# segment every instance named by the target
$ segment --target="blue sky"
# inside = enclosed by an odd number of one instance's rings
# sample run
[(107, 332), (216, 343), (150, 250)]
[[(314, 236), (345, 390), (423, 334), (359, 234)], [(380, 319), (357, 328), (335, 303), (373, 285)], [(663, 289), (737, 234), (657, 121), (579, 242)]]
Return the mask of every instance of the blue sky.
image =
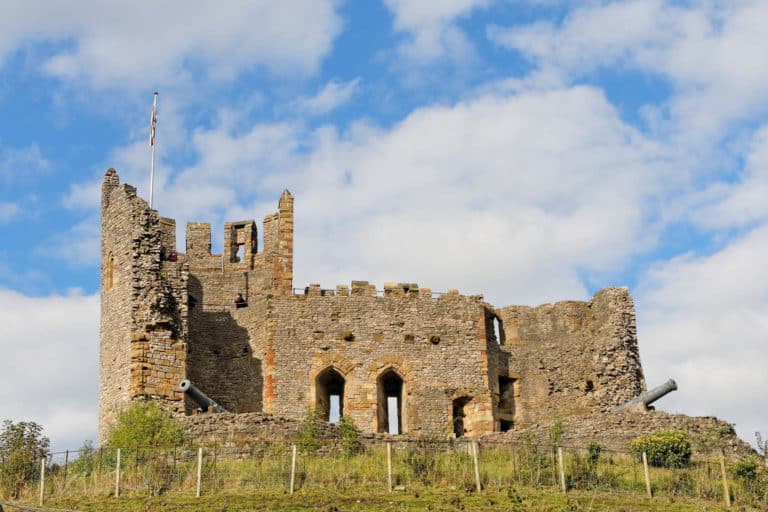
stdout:
[(356, 279), (417, 282), (428, 288), (481, 294), (497, 306), (588, 298), (601, 287), (628, 285), (635, 296), (641, 355), (649, 387), (675, 377), (681, 389), (659, 404), (664, 410), (725, 418), (750, 442), (756, 429), (766, 433), (768, 392), (768, 201), (768, 32), (768, 2), (631, 0), (570, 2), (554, 0), (434, 0), (230, 2), (212, 7), (171, 0), (148, 9), (133, 2), (5, 0), (0, 8), (0, 320), (3, 326), (0, 389), (5, 417), (42, 422), (57, 448), (72, 448), (95, 436), (97, 395), (99, 184), (109, 166), (147, 198), (150, 156), (147, 132), (153, 91), (159, 91), (157, 209), (178, 222), (181, 250), (186, 221), (213, 222), (214, 249), (221, 247), (223, 221), (260, 217), (274, 209), (281, 190), (288, 187), (297, 199), (295, 287), (317, 281), (327, 288)]

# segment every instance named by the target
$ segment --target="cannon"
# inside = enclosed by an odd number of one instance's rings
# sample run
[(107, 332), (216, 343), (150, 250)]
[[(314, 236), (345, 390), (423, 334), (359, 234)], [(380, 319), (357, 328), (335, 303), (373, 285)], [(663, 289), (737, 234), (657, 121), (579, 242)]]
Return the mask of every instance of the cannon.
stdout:
[(639, 395), (626, 402), (611, 409), (611, 413), (640, 404), (642, 404), (642, 408), (644, 409), (657, 400), (669, 393), (678, 389), (676, 382), (672, 379), (670, 379), (663, 384), (654, 388), (647, 392)]
[(198, 404), (201, 410), (205, 412), (209, 410), (218, 413), (228, 412), (227, 411), (192, 384), (190, 380), (184, 379), (179, 383), (178, 391), (187, 394), (192, 400)]

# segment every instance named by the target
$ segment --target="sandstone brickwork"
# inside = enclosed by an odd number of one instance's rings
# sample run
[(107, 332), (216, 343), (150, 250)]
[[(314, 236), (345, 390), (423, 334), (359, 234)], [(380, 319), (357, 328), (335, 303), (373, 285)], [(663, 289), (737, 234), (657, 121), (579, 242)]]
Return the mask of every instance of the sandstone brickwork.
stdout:
[(186, 375), (187, 304), (186, 297), (188, 266), (178, 261), (163, 261), (160, 254), (170, 251), (162, 242), (175, 241), (175, 236), (169, 239), (168, 220), (164, 221), (137, 196), (135, 188), (119, 184), (117, 173), (112, 168), (106, 173), (102, 190), (102, 303), (100, 333), (100, 438), (104, 437), (106, 429), (122, 406), (135, 399), (153, 399), (176, 411), (183, 397), (174, 392), (177, 382)]
[[(633, 302), (627, 288), (605, 288), (587, 302), (562, 302), (535, 307), (521, 306), (494, 307), (479, 296), (465, 296), (454, 290), (440, 294), (412, 283), (385, 283), (382, 290), (364, 280), (326, 290), (316, 283), (297, 291), (293, 289), (294, 199), (286, 189), (279, 198), (276, 212), (265, 217), (260, 225), (251, 219), (225, 223), (222, 254), (211, 254), (211, 224), (191, 222), (186, 225), (185, 252), (177, 250), (175, 220), (158, 216), (111, 168), (105, 175), (102, 188), (102, 297), (100, 359), (100, 435), (103, 440), (119, 409), (134, 400), (153, 399), (183, 417), (190, 432), (200, 439), (239, 439), (290, 435), (309, 413), (328, 423), (342, 413), (365, 435), (451, 436), (516, 435), (541, 428), (557, 418), (568, 418), (579, 432), (588, 432), (595, 421), (581, 418), (615, 418), (609, 410), (646, 390), (639, 358)], [(199, 406), (175, 390), (184, 377), (229, 412), (225, 414), (196, 414)], [(239, 294), (245, 303), (236, 308), (235, 299)]]

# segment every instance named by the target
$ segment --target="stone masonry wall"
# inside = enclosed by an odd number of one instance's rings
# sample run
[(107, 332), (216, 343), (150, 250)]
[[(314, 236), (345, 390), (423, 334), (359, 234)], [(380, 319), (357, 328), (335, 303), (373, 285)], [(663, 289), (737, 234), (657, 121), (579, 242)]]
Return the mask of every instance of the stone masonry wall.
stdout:
[[(190, 310), (190, 339), (188, 359), (188, 378), (201, 390), (227, 410), (233, 412), (257, 412), (262, 410), (263, 364), (265, 353), (263, 330), (263, 320), (266, 315), (266, 301), (263, 295), (250, 298), (246, 308), (222, 307), (216, 309), (197, 305)], [(188, 411), (195, 408), (194, 404), (188, 404)]]
[(110, 168), (105, 175), (102, 190), (102, 219), (101, 262), (101, 311), (100, 332), (99, 435), (102, 440), (106, 432), (106, 427), (114, 418), (117, 411), (129, 400), (130, 374), (130, 341), (132, 325), (131, 319), (132, 261), (132, 241), (133, 225), (122, 212), (127, 212), (126, 207), (129, 200), (129, 191), (115, 193), (113, 208), (109, 208), (113, 191), (119, 187), (119, 178), (114, 170)]
[(168, 221), (161, 222), (160, 218), (137, 194), (133, 187), (119, 184), (117, 173), (111, 168), (105, 175), (102, 190), (102, 293), (100, 359), (100, 411), (99, 434), (103, 440), (117, 412), (134, 399), (152, 399), (173, 410), (178, 410), (182, 397), (175, 391), (175, 386), (186, 373), (186, 295), (188, 267), (180, 262), (163, 261), (164, 243), (168, 243)]
[[(637, 437), (668, 429), (680, 430), (689, 434), (695, 454), (703, 455), (711, 454), (719, 455), (722, 448), (727, 455), (744, 457), (754, 453), (753, 449), (736, 435), (732, 425), (713, 417), (694, 417), (657, 411), (649, 411), (642, 413), (624, 410), (614, 413), (595, 413), (584, 415), (562, 417), (563, 436), (560, 442), (563, 446), (586, 448), (591, 442), (596, 442), (608, 449), (623, 452), (629, 451), (629, 443)], [(538, 444), (545, 445), (551, 443), (548, 436), (548, 430), (554, 420), (540, 425), (492, 435), (485, 438), (484, 442), (495, 442), (511, 444), (520, 444), (531, 440)]]
[(429, 293), (379, 297), (367, 283), (357, 283), (350, 295), (345, 286), (330, 295), (321, 295), (318, 286), (303, 296), (274, 296), (268, 303), (267, 352), (265, 362), (265, 411), (288, 418), (301, 419), (316, 405), (318, 377), (325, 369), (332, 368), (344, 377), (343, 414), (349, 416), (362, 431), (377, 432), (380, 409), (377, 399), (377, 379), (388, 369), (393, 369), (404, 382), (402, 414), (403, 431), (412, 434), (448, 434), (451, 430), (453, 398), (467, 397), (465, 426), (469, 436), (493, 429), (485, 350), (484, 305), (481, 298), (449, 295), (434, 300)]
[(517, 379), (515, 425), (525, 427), (550, 421), (554, 418), (607, 410), (645, 391), (645, 383), (639, 357), (635, 326), (634, 306), (627, 288), (608, 288), (598, 292), (590, 302), (560, 302), (537, 307), (511, 306), (496, 310), (502, 323), (505, 339), (503, 345), (491, 351), (492, 363), (499, 373), (507, 373)]

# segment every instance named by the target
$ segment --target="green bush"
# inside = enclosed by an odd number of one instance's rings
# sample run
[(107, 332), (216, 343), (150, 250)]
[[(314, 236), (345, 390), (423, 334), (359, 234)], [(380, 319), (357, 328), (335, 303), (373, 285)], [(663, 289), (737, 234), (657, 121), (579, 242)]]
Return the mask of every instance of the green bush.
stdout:
[(549, 440), (552, 445), (559, 445), (565, 433), (564, 424), (562, 419), (557, 418), (554, 422), (548, 429), (547, 434)]
[(71, 463), (70, 462), (70, 467), (73, 474), (85, 476), (89, 476), (94, 472), (95, 466), (96, 453), (92, 441), (86, 440), (78, 452), (78, 458)]
[(343, 453), (345, 457), (349, 457), (360, 450), (360, 444), (357, 430), (352, 419), (347, 416), (342, 416), (339, 421), (338, 430), (341, 440)]
[(730, 467), (730, 471), (735, 478), (749, 482), (753, 481), (757, 478), (759, 465), (759, 461), (753, 457), (739, 460)]
[(302, 426), (295, 436), (294, 441), (297, 446), (302, 453), (315, 453), (322, 445), (320, 432), (317, 423), (318, 421), (316, 412), (312, 409), (308, 409), (303, 422)]
[(594, 467), (596, 467), (600, 457), (602, 450), (602, 446), (598, 443), (594, 442), (590, 442), (587, 449), (588, 453), (588, 460), (590, 464)]
[(641, 460), (643, 451), (647, 454), (648, 463), (652, 466), (674, 468), (687, 466), (690, 461), (692, 452), (691, 447), (691, 443), (688, 436), (685, 432), (674, 430), (663, 430), (655, 433), (638, 437), (630, 443), (630, 450)]
[(134, 402), (119, 413), (115, 424), (107, 435), (107, 444), (113, 447), (130, 448), (141, 446), (172, 446), (183, 444), (186, 440), (184, 428), (169, 412), (162, 409), (153, 402)]
[(10, 420), (5, 420), (0, 435), (0, 491), (3, 495), (16, 499), (24, 485), (38, 478), (40, 467), (40, 460), (48, 454), (50, 441), (42, 435), (42, 427), (34, 422), (21, 422), (15, 423)]

